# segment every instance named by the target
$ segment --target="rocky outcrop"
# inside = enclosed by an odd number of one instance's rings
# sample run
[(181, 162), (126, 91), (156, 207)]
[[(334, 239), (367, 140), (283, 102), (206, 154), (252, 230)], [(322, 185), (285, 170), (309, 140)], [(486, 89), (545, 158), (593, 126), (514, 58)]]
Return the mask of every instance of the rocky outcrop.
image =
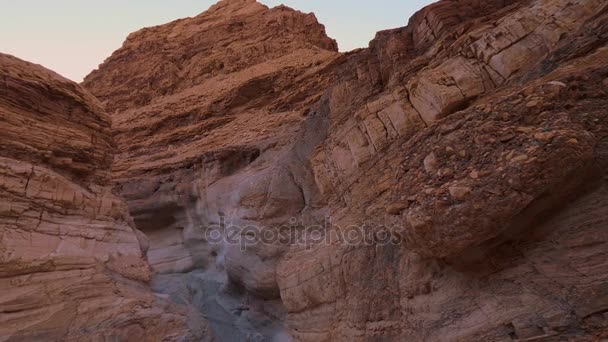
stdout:
[[(114, 149), (110, 131), (110, 121), (95, 98), (79, 86), (43, 68), (7, 55), (0, 55), (0, 202), (0, 341), (60, 340), (65, 341), (125, 340), (140, 338), (151, 341), (202, 339), (209, 335), (200, 316), (185, 307), (178, 307), (154, 295), (146, 284), (150, 277), (149, 267), (142, 253), (141, 243), (146, 238), (134, 228), (125, 203), (111, 192), (111, 165)], [(197, 324), (190, 326), (188, 319)]]
[[(212, 91), (225, 91), (229, 89), (214, 89), (213, 83), (229, 78), (242, 76), (225, 88), (232, 88), (233, 94), (219, 98), (224, 101), (232, 101), (231, 106), (238, 106), (251, 100), (253, 87), (273, 86), (272, 74), (283, 68), (294, 68), (293, 75), (297, 75), (298, 61), (305, 66), (323, 59), (321, 55), (310, 59), (311, 54), (318, 52), (337, 51), (337, 43), (326, 36), (324, 27), (318, 23), (314, 15), (300, 13), (282, 5), (270, 10), (254, 0), (229, 0), (220, 2), (201, 15), (155, 27), (146, 28), (131, 34), (121, 48), (105, 61), (103, 65), (85, 78), (84, 85), (94, 91), (110, 112), (121, 111), (154, 103), (164, 96), (203, 89), (210, 97), (216, 96)], [(234, 87), (239, 83), (247, 88), (240, 89)], [(250, 84), (244, 84), (244, 80), (252, 80)], [(264, 99), (257, 99), (266, 105)]]
[[(559, 1), (489, 2), (495, 12), (467, 12), (478, 4), (473, 1), (445, 1), (434, 4), (415, 15), (407, 28), (380, 33), (369, 49), (352, 54), (338, 70), (340, 80), (328, 91), (326, 116), (331, 120), (328, 136), (310, 158), (314, 173), (333, 221), (326, 243), (308, 249), (294, 246), (277, 267), (282, 299), (288, 310), (289, 325), (296, 340), (414, 340), (419, 341), (600, 340), (607, 323), (603, 314), (608, 306), (605, 277), (608, 215), (601, 207), (606, 203), (606, 93), (602, 85), (608, 75), (606, 67), (607, 7), (603, 1)], [(390, 54), (400, 64), (375, 63)], [(400, 40), (402, 47), (396, 50), (392, 42)]]
[(192, 303), (209, 318), (215, 333), (225, 340), (288, 335), (299, 341), (356, 341), (397, 340), (433, 341), (590, 340), (605, 338), (607, 295), (606, 177), (607, 149), (606, 103), (608, 7), (602, 0), (442, 0), (416, 13), (406, 27), (380, 32), (367, 48), (340, 55), (315, 18), (284, 7), (269, 9), (251, 0), (224, 0), (199, 16), (139, 31), (83, 82), (99, 98), (114, 117), (113, 129), (118, 149), (112, 173), (138, 227), (151, 241), (147, 255), (155, 274), (152, 285), (178, 303)]
[[(113, 130), (118, 149), (113, 169), (119, 192), (126, 199), (137, 227), (148, 236), (150, 244), (147, 256), (155, 274), (155, 288), (182, 300), (193, 300), (209, 318), (217, 333), (221, 334), (228, 319), (238, 327), (228, 334), (229, 339), (239, 340), (258, 333), (268, 337), (280, 333), (284, 310), (279, 303), (280, 293), (275, 276), (276, 263), (289, 247), (276, 240), (268, 244), (246, 243), (251, 230), (262, 227), (277, 233), (293, 216), (301, 220), (312, 220), (311, 212), (317, 210), (313, 178), (310, 170), (300, 166), (323, 133), (313, 133), (306, 137), (300, 136), (300, 127), (310, 114), (308, 108), (317, 101), (332, 79), (331, 67), (339, 57), (335, 41), (329, 39), (312, 14), (306, 14), (281, 6), (270, 9), (252, 0), (232, 0), (220, 2), (199, 16), (140, 31), (130, 35), (125, 44), (85, 80), (84, 85), (103, 101), (113, 114)], [(214, 289), (193, 297), (186, 291), (188, 287)], [(269, 307), (258, 299), (277, 302)], [(246, 289), (246, 295), (239, 295), (239, 288)], [(270, 330), (267, 321), (274, 322)]]
[[(524, 90), (515, 90), (490, 107), (484, 104), (453, 115), (409, 139), (400, 139), (371, 161), (375, 165), (355, 174), (347, 190), (329, 189), (336, 231), (331, 235), (346, 236), (355, 224), (358, 232), (379, 233), (384, 228), (392, 229), (398, 239), (382, 243), (339, 240), (328, 246), (319, 246), (309, 250), (294, 248), (279, 265), (279, 282), (296, 339), (361, 340), (411, 338), (415, 340), (471, 340), (496, 341), (531, 338), (548, 340), (559, 337), (580, 340), (596, 331), (603, 331), (606, 321), (602, 316), (607, 304), (603, 289), (607, 280), (600, 269), (605, 267), (606, 235), (604, 229), (608, 215), (601, 208), (606, 201), (606, 131), (603, 125), (605, 93), (598, 87), (606, 70), (598, 61), (607, 56), (604, 50), (592, 56), (586, 70), (577, 60), (576, 74), (553, 74)], [(557, 78), (570, 85), (569, 90), (556, 98), (544, 93), (545, 82)], [(573, 96), (570, 92), (581, 85), (583, 78), (586, 92)], [(540, 99), (537, 107), (528, 107), (533, 98)], [(323, 170), (326, 162), (316, 167)]]

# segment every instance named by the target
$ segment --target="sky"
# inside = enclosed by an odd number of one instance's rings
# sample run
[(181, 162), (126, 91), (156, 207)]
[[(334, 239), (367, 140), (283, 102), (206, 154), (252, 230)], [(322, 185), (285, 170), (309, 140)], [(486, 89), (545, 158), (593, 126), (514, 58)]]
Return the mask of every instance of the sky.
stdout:
[[(206, 10), (216, 0), (0, 0), (0, 52), (7, 53), (28, 61), (40, 64), (70, 79), (79, 82), (121, 46), (128, 34), (142, 28), (166, 23), (179, 18), (192, 17)], [(433, 0), (257, 0), (271, 7), (281, 4), (306, 12), (314, 12), (320, 22), (325, 25), (328, 35), (337, 40), (341, 51), (349, 51), (356, 48), (366, 47), (377, 31), (406, 25), (410, 16)]]

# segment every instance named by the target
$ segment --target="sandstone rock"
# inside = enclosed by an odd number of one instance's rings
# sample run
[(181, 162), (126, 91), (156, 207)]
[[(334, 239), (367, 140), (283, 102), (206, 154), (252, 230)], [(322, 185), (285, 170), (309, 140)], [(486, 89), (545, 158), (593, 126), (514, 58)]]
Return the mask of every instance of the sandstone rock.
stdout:
[[(325, 35), (324, 27), (316, 22), (314, 14), (304, 14), (283, 6), (271, 9), (253, 0), (222, 0), (204, 13), (188, 20), (178, 20), (168, 24), (140, 30), (130, 35), (121, 49), (115, 52), (100, 68), (87, 76), (83, 84), (94, 92), (110, 112), (147, 105), (158, 97), (180, 93), (196, 85), (211, 84), (224, 75), (242, 75), (252, 80), (261, 74), (276, 72), (282, 63), (302, 67), (314, 66), (317, 60), (323, 60), (324, 51), (337, 51), (337, 43)], [(233, 101), (245, 101), (254, 94), (239, 94)], [(319, 58), (309, 58), (311, 52), (319, 52)], [(134, 57), (147, 61), (145, 63), (135, 63)], [(303, 58), (298, 61), (293, 60), (299, 55)], [(112, 66), (112, 70), (107, 72), (108, 66)], [(250, 70), (251, 65), (258, 67)]]
[(462, 200), (466, 199), (467, 195), (469, 195), (472, 189), (470, 187), (462, 186), (451, 186), (448, 188), (449, 192), (452, 197), (453, 198), (457, 200)]
[[(340, 55), (313, 17), (283, 8), (269, 10), (251, 1), (224, 1), (203, 15), (138, 32), (84, 83), (113, 111), (118, 151), (113, 174), (138, 226), (150, 237), (149, 257), (156, 272), (168, 273), (153, 278), (202, 276), (188, 283), (206, 288), (210, 272), (229, 276), (229, 285), (242, 289), (237, 301), (254, 298), (283, 302), (284, 306), (265, 317), (299, 341), (364, 341), (387, 340), (454, 341), (494, 341), (524, 339), (589, 339), (600, 337), (608, 324), (601, 314), (607, 310), (605, 256), (608, 241), (601, 228), (607, 224), (605, 171), (606, 99), (598, 92), (607, 74), (605, 36), (608, 31), (606, 4), (601, 0), (560, 1), (440, 1), (415, 14), (407, 27), (380, 32), (368, 48)], [(254, 225), (298, 232), (323, 221), (330, 216), (331, 224), (324, 227), (321, 242), (305, 235), (299, 243), (252, 243), (244, 247), (211, 243), (206, 233), (220, 227)], [(349, 232), (379, 238), (382, 226), (394, 233), (391, 242), (340, 239)], [(235, 236), (254, 237), (256, 233), (238, 228)], [(57, 159), (57, 165), (72, 166), (67, 159)], [(183, 298), (183, 289), (169, 296)], [(407, 200), (407, 208), (393, 205)]]
[(528, 159), (528, 156), (524, 154), (513, 157), (509, 160), (514, 163), (515, 163), (524, 161)]
[[(292, 209), (286, 204), (294, 194), (282, 194), (279, 185), (290, 174), (283, 175), (286, 166), (274, 167), (281, 146), (291, 139), (304, 119), (299, 113), (316, 98), (329, 78), (321, 71), (338, 56), (336, 43), (325, 35), (323, 26), (317, 23), (314, 15), (301, 13), (283, 6), (270, 9), (254, 1), (225, 0), (199, 16), (140, 31), (131, 35), (123, 46), (85, 80), (84, 85), (105, 102), (108, 109), (113, 112), (118, 150), (114, 176), (120, 183), (136, 223), (146, 233), (152, 235), (149, 255), (153, 268), (162, 273), (188, 271), (209, 263), (208, 248), (198, 251), (195, 245), (204, 238), (201, 234), (205, 227), (219, 223), (220, 211), (234, 224), (255, 225), (274, 223)], [(252, 168), (248, 168), (268, 146), (275, 146), (267, 155), (273, 155)], [(276, 192), (276, 203), (267, 203), (265, 208), (258, 208), (260, 199)], [(228, 183), (249, 184), (254, 178), (261, 182), (247, 191)], [(209, 201), (216, 212), (199, 213), (197, 208)], [(159, 73), (166, 63), (176, 64), (179, 74), (165, 70)], [(293, 201), (297, 202), (294, 214), (300, 210), (301, 193), (297, 192)], [(382, 128), (375, 122), (369, 122), (370, 133)], [(156, 46), (162, 40), (165, 48), (141, 49), (148, 45)], [(353, 135), (352, 145), (365, 143)], [(365, 158), (364, 154), (353, 152), (356, 159)], [(121, 81), (126, 77), (132, 81), (128, 85)], [(171, 56), (165, 55), (162, 50), (173, 51)]]
[(556, 133), (554, 132), (539, 132), (541, 133), (536, 133), (534, 134), (534, 138), (540, 141), (547, 142), (552, 140), (556, 135)]
[(370, 150), (369, 143), (366, 137), (363, 133), (358, 127), (354, 127), (347, 135), (346, 140), (353, 159), (356, 164), (360, 165), (367, 161), (372, 155)]
[[(3, 133), (0, 139), (0, 294), (0, 340), (56, 340), (77, 341), (143, 339), (147, 340), (212, 339), (201, 317), (155, 297), (145, 283), (150, 279), (150, 271), (142, 251), (125, 203), (111, 192), (110, 169), (113, 152), (109, 118), (94, 97), (77, 85), (39, 66), (28, 63), (11, 56), (0, 54), (0, 77), (4, 85), (0, 92), (0, 127)], [(201, 321), (199, 326), (188, 326), (191, 317)]]
[(526, 103), (526, 105), (527, 108), (535, 108), (539, 106), (539, 104), (540, 104), (538, 100), (532, 100)]
[[(406, 31), (412, 32), (413, 40), (401, 55), (394, 55), (400, 66), (387, 69), (382, 65), (365, 73), (360, 70), (374, 62), (381, 43), (372, 43), (373, 49), (359, 52), (340, 71), (339, 91), (328, 92), (330, 133), (313, 157), (313, 169), (325, 178), (323, 194), (337, 231), (349, 231), (346, 227), (370, 220), (376, 207), (386, 211), (396, 198), (413, 198), (403, 215), (386, 215), (380, 225), (390, 226), (404, 244), (396, 245), (347, 246), (331, 245), (310, 250), (293, 248), (278, 265), (278, 280), (293, 336), (298, 340), (407, 340), (452, 341), (467, 340), (494, 341), (531, 338), (596, 338), (607, 324), (602, 318), (595, 328), (579, 321), (582, 316), (558, 309), (561, 299), (551, 299), (552, 294), (563, 293), (560, 281), (572, 280), (580, 291), (587, 292), (584, 278), (565, 270), (569, 257), (547, 260), (546, 255), (570, 255), (578, 260), (577, 266), (587, 269), (594, 263), (586, 255), (603, 255), (607, 240), (605, 234), (596, 235), (599, 224), (580, 225), (581, 219), (604, 223), (608, 216), (593, 203), (606, 201), (604, 185), (594, 186), (596, 179), (588, 173), (593, 159), (603, 155), (594, 147), (607, 136), (605, 128), (590, 130), (597, 115), (603, 117), (599, 100), (578, 101), (561, 90), (559, 97), (548, 96), (546, 83), (555, 81), (571, 86), (576, 74), (596, 75), (586, 79), (583, 98), (588, 99), (603, 80), (602, 52), (575, 48), (578, 33), (593, 38), (598, 30), (581, 30), (593, 8), (601, 14), (590, 21), (601, 22), (606, 16), (599, 1), (583, 1), (568, 5), (564, 2), (511, 2), (501, 11), (506, 2), (482, 2), (495, 13), (475, 12), (477, 1), (441, 1), (415, 15)], [(342, 143), (341, 133), (349, 130), (348, 118), (360, 110), (359, 101), (367, 101), (365, 116), (380, 106), (377, 101), (407, 82), (406, 96), (429, 125), (412, 136), (391, 138), (381, 153), (368, 152), (356, 168), (343, 172), (327, 152)], [(451, 201), (447, 184), (460, 184), (465, 177), (476, 183), (462, 200)], [(597, 248), (582, 248), (572, 241), (590, 234), (596, 237)], [(591, 312), (607, 305), (603, 297), (594, 295), (595, 303), (580, 303)], [(584, 182), (594, 190), (585, 197), (576, 195)], [(441, 160), (442, 164), (427, 169), (428, 160)], [(543, 283), (533, 287), (542, 291), (528, 290), (529, 280)], [(383, 83), (372, 83), (376, 74), (382, 75)], [(535, 100), (534, 110), (527, 110), (526, 103)], [(542, 63), (547, 56), (553, 63), (550, 68)], [(396, 30), (385, 35), (408, 36)], [(562, 46), (568, 46), (568, 55), (559, 52)], [(471, 71), (466, 75), (457, 74), (465, 67)], [(478, 111), (472, 103), (487, 107)], [(548, 317), (541, 324), (535, 317)], [(459, 85), (469, 91), (460, 94)], [(471, 51), (461, 55), (452, 51)], [(554, 137), (544, 132), (559, 132)], [(586, 332), (576, 336), (578, 328)]]
[(428, 173), (433, 174), (437, 173), (438, 167), (438, 163), (439, 163), (435, 154), (436, 153), (430, 153), (430, 154), (426, 156), (423, 162), (424, 166), (424, 168)]
[(567, 88), (566, 84), (562, 82), (558, 81), (551, 81), (544, 85), (544, 90), (549, 98), (554, 98), (558, 96), (563, 93)]
[(447, 60), (436, 68), (420, 73), (418, 77), (412, 79), (408, 85), (411, 102), (427, 124), (431, 123), (453, 112), (467, 102), (492, 88), (493, 84), (486, 72), (477, 61), (470, 60), (463, 58), (455, 58)]
[[(274, 232), (299, 228), (303, 222), (315, 222), (310, 213), (320, 207), (316, 202), (319, 190), (312, 186), (319, 177), (301, 165), (324, 134), (327, 126), (312, 107), (335, 76), (330, 67), (339, 57), (336, 42), (326, 36), (323, 25), (319, 24), (313, 14), (305, 14), (281, 5), (271, 9), (253, 0), (223, 0), (198, 16), (139, 31), (130, 35), (124, 45), (85, 79), (83, 85), (101, 100), (113, 115), (113, 126), (117, 149), (113, 175), (120, 193), (126, 200), (137, 227), (148, 236), (150, 244), (147, 255), (156, 278), (165, 275), (161, 288), (176, 297), (168, 277), (175, 276), (175, 281), (193, 276), (198, 272), (217, 270), (222, 276), (220, 281), (205, 278), (200, 286), (234, 287), (245, 291), (235, 291), (233, 301), (243, 301), (249, 296), (262, 300), (274, 301), (281, 297), (275, 274), (276, 264), (288, 249), (291, 241), (281, 242)], [(382, 148), (387, 134), (382, 123), (377, 117), (354, 129), (343, 144), (329, 152), (344, 170), (368, 158), (367, 149)], [(275, 332), (265, 328), (264, 322), (271, 320), (279, 327), (285, 315), (282, 308), (275, 312), (262, 314), (250, 323), (254, 331), (270, 339)], [(222, 322), (211, 321), (213, 330), (222, 334), (226, 327)], [(202, 304), (197, 306), (206, 315), (214, 315), (216, 309)], [(235, 329), (245, 329), (247, 324), (241, 318)], [(260, 242), (266, 232), (270, 241)]]
[(407, 210), (407, 205), (402, 203), (395, 203), (388, 206), (387, 205), (386, 211), (388, 214), (393, 215), (400, 215), (406, 208)]
[(388, 134), (386, 129), (384, 125), (380, 119), (373, 116), (369, 116), (363, 123), (367, 134), (370, 138), (374, 147), (375, 151), (379, 151), (383, 149), (388, 143)]

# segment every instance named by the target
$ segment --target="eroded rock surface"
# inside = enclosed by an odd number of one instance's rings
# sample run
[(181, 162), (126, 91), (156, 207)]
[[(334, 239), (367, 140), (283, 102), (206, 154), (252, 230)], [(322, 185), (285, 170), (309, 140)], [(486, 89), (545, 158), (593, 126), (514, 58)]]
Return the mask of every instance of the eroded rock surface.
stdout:
[[(190, 297), (171, 284), (185, 282), (192, 286), (215, 287), (216, 279), (208, 279), (211, 285), (189, 284), (199, 278), (202, 269), (224, 273), (222, 292), (228, 287), (244, 288), (243, 310), (232, 306), (224, 311), (252, 312), (253, 325), (281, 322), (285, 316), (282, 307), (275, 310), (255, 309), (258, 299), (280, 302), (280, 292), (275, 275), (276, 263), (290, 246), (277, 242), (243, 245), (237, 242), (248, 238), (246, 227), (266, 227), (276, 232), (293, 217), (307, 221), (312, 220), (317, 193), (311, 171), (301, 166), (324, 133), (318, 130), (304, 137), (300, 129), (310, 114), (309, 107), (316, 102), (332, 80), (332, 67), (339, 57), (336, 43), (325, 35), (324, 29), (312, 14), (306, 14), (281, 6), (270, 9), (252, 0), (220, 1), (199, 16), (136, 32), (104, 64), (85, 79), (84, 85), (103, 101), (113, 116), (113, 130), (118, 149), (113, 169), (119, 192), (125, 197), (136, 224), (149, 238), (148, 259), (155, 273), (166, 275), (155, 279), (157, 291), (171, 292), (174, 297)], [(226, 320), (226, 315), (199, 300), (199, 304), (212, 322)], [(234, 340), (259, 332), (240, 324), (235, 330)], [(226, 238), (227, 228), (234, 227), (232, 243), (213, 239), (215, 232)], [(224, 328), (220, 325), (215, 325), (217, 332)], [(267, 337), (270, 329), (262, 329)]]
[(94, 97), (77, 85), (43, 68), (0, 53), (0, 219), (0, 341), (84, 341), (140, 339), (154, 341), (212, 340), (203, 320), (193, 309), (177, 306), (155, 296), (146, 283), (150, 278), (150, 271), (139, 242), (146, 238), (134, 228), (124, 201), (112, 193), (110, 168), (114, 151), (110, 130), (110, 120)]
[[(311, 157), (315, 177), (334, 221), (330, 245), (320, 245), (308, 250), (294, 246), (277, 267), (282, 299), (289, 312), (289, 325), (296, 340), (423, 340), (427, 341), (600, 340), (607, 323), (604, 314), (608, 304), (605, 293), (608, 214), (601, 208), (606, 202), (606, 91), (602, 85), (607, 76), (607, 4), (602, 1), (486, 1), (488, 12), (476, 1), (441, 1), (417, 13), (406, 28), (380, 33), (368, 50), (352, 53), (343, 67), (337, 69), (340, 77), (327, 96), (329, 135)], [(345, 243), (337, 238), (366, 222), (369, 235), (379, 235), (384, 227), (394, 235), (393, 243)]]
[[(213, 327), (224, 339), (260, 336), (269, 339), (286, 334), (299, 341), (362, 341), (395, 340), (430, 341), (593, 340), (605, 338), (608, 303), (606, 181), (607, 150), (608, 6), (603, 0), (442, 0), (418, 12), (405, 27), (379, 32), (368, 48), (341, 54), (313, 17), (284, 7), (271, 9), (249, 0), (224, 0), (201, 15), (135, 33), (83, 84), (102, 100), (114, 119), (113, 129), (118, 148), (113, 174), (138, 227), (151, 240), (147, 255), (155, 274), (154, 286), (178, 302), (195, 303), (208, 316), (238, 327), (234, 336), (217, 324)], [(317, 235), (306, 244), (273, 240), (242, 245), (253, 233), (297, 231), (326, 222), (330, 218), (322, 244)], [(345, 240), (353, 230), (373, 240)], [(217, 241), (209, 233), (216, 231), (223, 237)], [(229, 231), (239, 238), (228, 242)]]

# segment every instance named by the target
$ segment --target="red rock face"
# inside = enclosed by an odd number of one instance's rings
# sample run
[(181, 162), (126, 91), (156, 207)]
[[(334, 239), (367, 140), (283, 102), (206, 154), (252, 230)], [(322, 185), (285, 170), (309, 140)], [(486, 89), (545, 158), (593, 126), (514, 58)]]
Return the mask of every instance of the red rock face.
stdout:
[(94, 97), (77, 85), (43, 68), (7, 55), (0, 55), (0, 127), (2, 132), (0, 142), (0, 341), (60, 340), (75, 341), (109, 339), (127, 340), (142, 338), (152, 341), (162, 336), (176, 340), (182, 337), (205, 338), (205, 327), (190, 329), (187, 324), (187, 309), (176, 307), (156, 297), (145, 284), (150, 278), (149, 266), (143, 257), (138, 232), (134, 229), (125, 203), (111, 192), (110, 167), (115, 146), (111, 139), (109, 118)]
[[(223, 1), (196, 17), (141, 31), (130, 36), (126, 44), (86, 79), (84, 85), (105, 102), (114, 115), (114, 135), (119, 151), (115, 159), (114, 176), (137, 224), (150, 237), (151, 247), (147, 257), (157, 273), (187, 272), (206, 267), (226, 255), (227, 272), (234, 281), (262, 297), (279, 298), (279, 290), (274, 276), (275, 262), (285, 250), (285, 246), (272, 246), (244, 254), (238, 246), (222, 247), (204, 243), (207, 227), (221, 224), (223, 218), (240, 227), (281, 224), (303, 211), (312, 195), (302, 193), (302, 182), (313, 183), (310, 172), (298, 166), (297, 157), (288, 153), (311, 106), (328, 86), (332, 76), (330, 66), (339, 56), (335, 42), (325, 36), (324, 29), (311, 14), (304, 14), (285, 7), (268, 8), (254, 1)], [(179, 60), (179, 74), (153, 71)], [(172, 86), (164, 90), (156, 86), (158, 79)]]
[[(267, 10), (255, 3), (226, 1), (201, 16), (156, 28), (136, 34), (84, 83), (116, 113), (115, 129), (120, 152), (114, 173), (141, 229), (153, 238), (149, 256), (157, 273), (216, 268), (218, 254), (229, 279), (256, 297), (279, 298), (287, 311), (287, 332), (297, 340), (503, 340), (536, 338), (591, 338), (606, 323), (601, 314), (608, 305), (604, 292), (606, 277), (593, 269), (605, 267), (606, 235), (600, 230), (608, 219), (600, 206), (606, 201), (603, 168), (605, 156), (604, 93), (600, 86), (604, 79), (605, 5), (602, 1), (461, 1), (440, 1), (415, 14), (407, 27), (380, 32), (369, 48), (338, 57), (325, 38), (307, 34), (283, 41), (274, 30), (262, 62), (254, 51), (246, 48), (268, 34), (258, 23), (274, 16), (305, 17), (287, 9)], [(307, 249), (299, 245), (254, 244), (243, 251), (230, 246), (209, 244), (202, 233), (228, 217), (235, 225), (281, 226), (294, 217), (305, 224), (321, 222), (326, 214), (333, 218), (328, 237), (347, 233), (346, 227), (368, 223), (388, 227), (396, 244), (349, 244), (336, 240)], [(162, 65), (173, 57), (157, 57), (172, 44), (156, 37), (172, 30), (174, 40), (186, 43), (193, 34), (184, 28), (212, 29), (194, 25), (203, 18), (217, 30), (245, 21), (263, 32), (252, 36), (237, 29), (210, 37), (204, 46), (213, 46), (220, 56), (251, 55), (250, 63), (225, 64), (199, 59), (181, 74), (186, 81), (134, 88), (107, 80), (138, 67), (120, 57), (153, 54), (151, 65)], [(136, 77), (177, 80), (168, 72), (145, 72)], [(316, 23), (302, 26), (305, 20), (297, 19), (293, 31), (322, 31)], [(157, 45), (149, 52), (138, 52), (134, 47), (151, 40)], [(151, 92), (159, 92), (153, 100), (142, 100)]]
[(397, 242), (386, 244), (337, 241), (308, 250), (293, 247), (280, 262), (277, 271), (282, 300), (288, 310), (288, 323), (296, 340), (401, 340), (426, 341), (597, 340), (607, 324), (603, 313), (608, 306), (605, 277), (607, 241), (606, 185), (606, 90), (602, 86), (608, 76), (606, 43), (608, 17), (605, 1), (563, 1), (485, 2), (494, 12), (474, 11), (475, 1), (446, 1), (437, 3), (416, 14), (407, 28), (380, 33), (369, 49), (351, 54), (344, 65), (336, 69), (340, 77), (327, 94), (328, 135), (310, 158), (316, 180), (335, 225), (331, 236), (344, 236), (354, 226), (371, 223), (370, 232), (378, 235), (386, 226)]
[[(175, 21), (165, 25), (143, 29), (130, 35), (123, 46), (85, 79), (84, 85), (93, 91), (110, 112), (140, 107), (155, 102), (161, 97), (179, 93), (197, 86), (205, 85), (203, 93), (213, 96), (211, 89), (218, 80), (237, 74), (252, 80), (261, 73), (268, 74), (287, 66), (294, 66), (298, 59), (305, 63), (315, 62), (306, 55), (322, 51), (337, 52), (337, 45), (335, 41), (327, 37), (323, 26), (319, 24), (313, 14), (304, 14), (282, 6), (270, 10), (254, 0), (229, 0), (221, 1), (199, 16)], [(238, 103), (248, 101), (247, 94), (241, 94), (242, 99), (233, 99)], [(281, 64), (274, 66), (270, 61)], [(260, 70), (252, 69), (255, 65)]]
[[(158, 291), (173, 294), (179, 284), (200, 281), (198, 271), (205, 270), (221, 274), (222, 281), (246, 289), (247, 294), (267, 300), (257, 309), (252, 305), (245, 306), (250, 315), (264, 316), (271, 310), (269, 320), (280, 322), (284, 317), (284, 309), (280, 307), (280, 292), (275, 275), (276, 263), (290, 246), (281, 243), (258, 244), (243, 248), (239, 243), (209, 242), (216, 226), (225, 238), (224, 226), (237, 227), (236, 236), (244, 239), (247, 235), (246, 227), (270, 227), (277, 231), (293, 217), (309, 221), (314, 219), (312, 213), (318, 209), (314, 181), (310, 169), (300, 166), (322, 135), (321, 130), (305, 138), (300, 131), (310, 113), (309, 107), (317, 101), (333, 80), (333, 66), (339, 57), (335, 41), (326, 36), (323, 28), (312, 14), (304, 14), (283, 6), (270, 9), (254, 1), (222, 1), (199, 16), (140, 31), (130, 36), (125, 44), (85, 80), (84, 85), (103, 101), (113, 114), (113, 131), (118, 150), (113, 169), (119, 192), (125, 197), (136, 224), (151, 240), (147, 256), (154, 272), (161, 275), (153, 282)], [(271, 339), (280, 327), (268, 332), (235, 328), (229, 339), (241, 340), (259, 332)], [(204, 314), (212, 316), (223, 315), (203, 304)], [(215, 289), (217, 277), (206, 278)], [(231, 307), (228, 312), (241, 312), (240, 307)], [(183, 275), (184, 279), (175, 280), (172, 274)], [(264, 322), (254, 319), (253, 327)], [(220, 326), (216, 330), (220, 335), (225, 327)], [(270, 300), (272, 308), (265, 307)], [(189, 296), (182, 291), (179, 296)]]
[[(135, 319), (153, 323), (155, 336), (181, 337), (201, 332), (188, 331), (180, 310), (203, 312), (218, 340), (292, 338), (298, 341), (422, 341), (601, 340), (606, 338), (608, 301), (608, 182), (608, 91), (608, 5), (603, 0), (443, 0), (416, 13), (406, 27), (379, 32), (368, 48), (341, 55), (313, 16), (282, 7), (271, 9), (250, 0), (223, 0), (201, 15), (136, 32), (83, 83), (112, 114), (112, 133), (95, 99), (76, 86), (53, 79), (53, 87), (37, 88), (39, 81), (10, 86), (5, 101), (8, 138), (0, 138), (8, 165), (2, 177), (8, 200), (0, 253), (31, 275), (38, 259), (81, 253), (94, 259), (96, 274), (121, 274), (126, 278), (144, 279), (146, 264), (138, 247), (142, 245), (152, 271), (152, 288), (185, 307), (156, 308), (154, 319), (138, 311)], [(320, 236), (306, 235), (302, 240), (250, 240), (263, 234), (299, 233), (326, 223)], [(30, 190), (64, 211), (31, 209)], [(143, 236), (131, 227), (123, 202), (110, 193), (111, 178)], [(65, 321), (47, 319), (29, 331), (41, 332), (49, 326), (65, 328)], [(29, 288), (9, 287), (6, 303), (25, 306), (14, 295)], [(61, 182), (35, 181), (41, 166)], [(24, 117), (41, 129), (36, 136), (19, 127)], [(105, 232), (92, 247), (77, 234), (95, 234)], [(64, 219), (79, 227), (47, 233)], [(41, 97), (34, 109), (17, 91)], [(107, 331), (123, 334), (120, 320), (110, 320)], [(48, 234), (37, 240), (20, 231)], [(167, 315), (178, 317), (170, 326), (162, 323)], [(55, 305), (67, 305), (65, 299), (57, 295)], [(104, 296), (108, 301), (134, 294)], [(109, 173), (113, 143), (117, 151)], [(10, 334), (29, 336), (13, 327)], [(50, 112), (55, 116), (38, 117), (33, 114)], [(60, 86), (62, 96), (48, 91)]]

